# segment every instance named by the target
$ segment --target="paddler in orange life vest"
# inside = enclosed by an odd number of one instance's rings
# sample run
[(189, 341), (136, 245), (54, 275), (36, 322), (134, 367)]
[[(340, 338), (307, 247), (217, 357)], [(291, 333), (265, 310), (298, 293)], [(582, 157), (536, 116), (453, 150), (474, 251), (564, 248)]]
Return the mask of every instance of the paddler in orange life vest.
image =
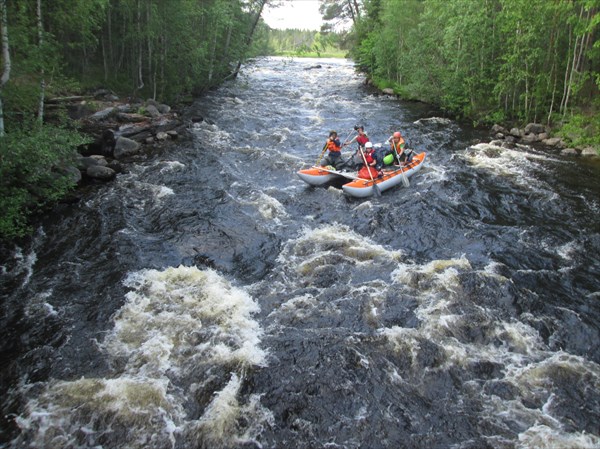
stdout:
[(321, 166), (332, 166), (337, 169), (336, 165), (342, 163), (341, 154), (341, 145), (340, 141), (337, 136), (337, 132), (332, 130), (329, 134), (326, 145), (328, 152), (327, 156), (321, 161)]
[[(390, 136), (385, 142), (390, 144), (390, 150), (394, 157), (394, 163), (398, 165), (405, 165), (412, 161), (413, 155), (413, 150), (406, 148), (405, 149), (406, 143), (400, 132), (394, 132), (392, 136)], [(400, 160), (396, 159), (396, 154), (399, 156)]]

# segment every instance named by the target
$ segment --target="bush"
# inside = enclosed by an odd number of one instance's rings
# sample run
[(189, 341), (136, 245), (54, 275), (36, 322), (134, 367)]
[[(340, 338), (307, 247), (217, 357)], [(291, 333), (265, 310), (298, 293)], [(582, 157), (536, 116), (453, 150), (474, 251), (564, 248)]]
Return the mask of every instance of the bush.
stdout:
[(30, 232), (29, 222), (31, 215), (48, 205), (65, 196), (74, 186), (72, 181), (65, 168), (74, 165), (77, 146), (85, 143), (89, 140), (75, 130), (47, 125), (43, 126), (29, 125), (0, 137), (0, 239), (8, 240), (23, 236)]

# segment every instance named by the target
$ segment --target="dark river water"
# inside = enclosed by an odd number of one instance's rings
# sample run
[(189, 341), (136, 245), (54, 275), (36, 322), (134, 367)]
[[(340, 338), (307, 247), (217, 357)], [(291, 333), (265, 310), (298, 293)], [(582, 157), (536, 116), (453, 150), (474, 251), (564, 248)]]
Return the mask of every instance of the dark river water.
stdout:
[[(600, 440), (600, 164), (530, 147), (507, 149), (475, 142), (486, 137), (465, 125), (443, 118), (426, 106), (377, 95), (366, 87), (350, 61), (270, 58), (248, 64), (238, 79), (196, 101), (189, 113), (207, 119), (190, 126), (190, 136), (142, 158), (111, 184), (92, 189), (76, 204), (64, 205), (40, 224), (30, 245), (15, 247), (0, 266), (2, 307), (0, 448), (454, 448), (599, 448)], [(313, 188), (300, 181), (295, 172), (316, 162), (330, 129), (350, 137), (356, 124), (364, 125), (374, 143), (400, 129), (414, 149), (429, 153), (425, 165), (406, 188), (400, 185), (366, 201), (347, 197), (338, 186)]]

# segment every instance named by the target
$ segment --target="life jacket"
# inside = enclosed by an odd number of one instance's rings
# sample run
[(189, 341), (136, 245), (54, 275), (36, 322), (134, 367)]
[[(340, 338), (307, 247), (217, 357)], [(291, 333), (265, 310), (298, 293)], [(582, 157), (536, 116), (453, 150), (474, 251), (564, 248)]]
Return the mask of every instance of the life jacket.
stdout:
[(373, 167), (367, 166), (363, 166), (358, 172), (358, 177), (362, 179), (368, 179), (366, 180), (376, 179), (378, 176), (378, 171)]
[(374, 152), (372, 151), (366, 152), (368, 151), (364, 151), (365, 159), (367, 163), (367, 164), (371, 164), (375, 159), (374, 158)]
[(367, 142), (369, 141), (369, 138), (365, 135), (359, 135), (356, 139), (356, 141), (360, 147), (364, 147)]
[(390, 143), (390, 148), (392, 151), (393, 153), (394, 149), (395, 149), (399, 156), (402, 152), (402, 147), (405, 143), (405, 141), (402, 136), (397, 144), (396, 144), (394, 140), (391, 140)]
[(331, 152), (340, 152), (341, 150), (341, 145), (339, 140), (337, 139), (332, 140), (334, 141), (328, 141), (327, 145), (327, 149)]

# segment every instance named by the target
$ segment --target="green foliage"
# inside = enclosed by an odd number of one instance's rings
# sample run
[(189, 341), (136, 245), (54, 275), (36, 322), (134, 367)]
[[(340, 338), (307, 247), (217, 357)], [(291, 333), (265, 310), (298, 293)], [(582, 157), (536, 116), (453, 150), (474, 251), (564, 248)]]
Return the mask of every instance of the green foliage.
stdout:
[(0, 238), (7, 239), (24, 236), (28, 231), (28, 218), (45, 206), (63, 197), (74, 185), (67, 169), (73, 166), (77, 146), (86, 142), (86, 138), (73, 130), (52, 126), (41, 126), (30, 125), (9, 133), (0, 140)]
[(358, 67), (366, 72), (381, 85), (387, 80), (394, 85), (394, 90), (409, 97), (433, 103), (454, 114), (481, 122), (498, 119), (521, 122), (546, 120), (557, 111), (564, 117), (589, 104), (600, 88), (600, 3), (596, 0), (476, 0), (364, 0), (364, 14), (354, 28), (357, 44), (351, 52)]
[(317, 31), (294, 29), (287, 29), (283, 30), (271, 29), (267, 27), (266, 33), (263, 37), (262, 50), (260, 54), (267, 55), (311, 57), (345, 57), (347, 52), (342, 49), (343, 34), (333, 33), (321, 33)]
[(556, 133), (560, 136), (570, 145), (578, 147), (593, 146), (600, 149), (600, 114), (591, 115), (587, 114), (578, 113), (567, 117), (560, 128)]

